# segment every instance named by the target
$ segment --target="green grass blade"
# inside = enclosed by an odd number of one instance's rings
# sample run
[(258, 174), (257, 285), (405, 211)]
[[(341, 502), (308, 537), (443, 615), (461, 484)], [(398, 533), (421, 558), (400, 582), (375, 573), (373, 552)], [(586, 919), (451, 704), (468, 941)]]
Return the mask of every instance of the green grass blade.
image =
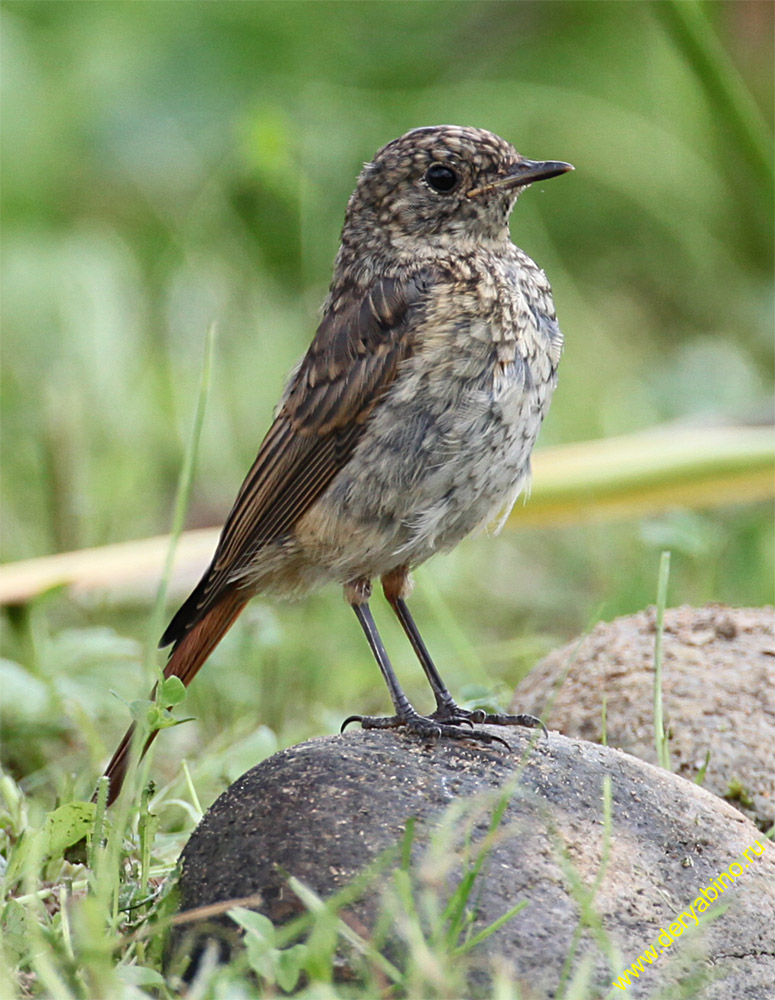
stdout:
[(523, 899), (508, 911), (485, 928), (469, 939), (451, 953), (456, 957), (465, 954), (489, 937), (509, 921), (529, 904), (529, 900)]
[(773, 180), (772, 135), (765, 119), (740, 74), (712, 29), (702, 5), (694, 0), (659, 0), (651, 6), (668, 29), (705, 88), (715, 108), (719, 122), (730, 130), (737, 144), (770, 192)]
[(148, 641), (146, 647), (146, 666), (149, 674), (154, 667), (158, 638), (162, 631), (165, 614), (166, 598), (178, 543), (183, 530), (190, 499), (200, 440), (211, 382), (216, 331), (215, 324), (211, 324), (206, 334), (204, 358), (191, 433), (183, 458), (176, 491), (172, 525), (163, 570), (150, 617)]
[(670, 762), (668, 742), (664, 727), (663, 710), (662, 684), (663, 642), (664, 619), (670, 568), (670, 552), (666, 551), (661, 554), (660, 560), (657, 593), (656, 627), (654, 661), (654, 722), (655, 744), (658, 762), (665, 770), (670, 770)]

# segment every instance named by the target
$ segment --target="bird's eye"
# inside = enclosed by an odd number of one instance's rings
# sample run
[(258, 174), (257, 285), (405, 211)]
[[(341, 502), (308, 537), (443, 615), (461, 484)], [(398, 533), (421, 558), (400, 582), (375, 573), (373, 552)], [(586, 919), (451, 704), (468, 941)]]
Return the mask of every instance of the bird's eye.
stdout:
[(459, 178), (457, 172), (450, 167), (442, 164), (435, 163), (430, 166), (425, 174), (425, 180), (430, 187), (436, 192), (444, 194), (451, 192), (457, 186)]

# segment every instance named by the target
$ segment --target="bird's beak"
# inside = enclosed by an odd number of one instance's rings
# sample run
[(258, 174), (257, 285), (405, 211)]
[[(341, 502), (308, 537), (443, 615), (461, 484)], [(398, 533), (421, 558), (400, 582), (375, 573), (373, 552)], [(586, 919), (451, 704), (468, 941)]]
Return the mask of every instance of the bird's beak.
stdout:
[(524, 186), (536, 181), (552, 178), (575, 169), (571, 164), (560, 161), (534, 161), (523, 158), (503, 177), (486, 185), (471, 190), (465, 193), (470, 198), (491, 190)]

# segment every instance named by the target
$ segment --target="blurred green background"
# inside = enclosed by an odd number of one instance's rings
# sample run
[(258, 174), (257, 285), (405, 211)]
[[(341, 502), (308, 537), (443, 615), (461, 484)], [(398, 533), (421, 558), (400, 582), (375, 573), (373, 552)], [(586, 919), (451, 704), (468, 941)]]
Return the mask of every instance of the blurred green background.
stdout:
[[(207, 327), (217, 322), (216, 357), (188, 527), (221, 523), (267, 426), (285, 375), (307, 347), (329, 279), (344, 208), (361, 165), (379, 146), (414, 126), (447, 122), (486, 127), (508, 138), (528, 157), (569, 160), (577, 173), (526, 192), (511, 221), (514, 240), (547, 269), (567, 343), (558, 390), (540, 445), (628, 433), (664, 422), (756, 422), (772, 420), (772, 223), (773, 5), (763, 2), (307, 2), (60, 2), (2, 4), (3, 174), (2, 544), (4, 561), (158, 534), (169, 529), (176, 480), (191, 427)], [(659, 550), (673, 550), (670, 603), (772, 601), (772, 515), (768, 504), (709, 511), (676, 510), (647, 520), (505, 533), (494, 541), (477, 537), (420, 570), (414, 608), (452, 690), (493, 692), (502, 698), (542, 652), (594, 622), (653, 602)], [(191, 710), (203, 720), (162, 738), (190, 753), (196, 742), (231, 747), (261, 720), (284, 742), (335, 729), (343, 714), (386, 709), (387, 696), (352, 615), (335, 589), (293, 607), (255, 601), (192, 688)], [(128, 716), (110, 688), (128, 700), (145, 692), (141, 645), (146, 640), (148, 606), (96, 597), (76, 603), (56, 593), (15, 616), (5, 634), (6, 682), (12, 684), (10, 759), (29, 776), (56, 750), (59, 768), (84, 771), (84, 732), (95, 766)], [(380, 608), (377, 617), (411, 696), (428, 700), (408, 646)], [(52, 743), (39, 740), (44, 717)]]

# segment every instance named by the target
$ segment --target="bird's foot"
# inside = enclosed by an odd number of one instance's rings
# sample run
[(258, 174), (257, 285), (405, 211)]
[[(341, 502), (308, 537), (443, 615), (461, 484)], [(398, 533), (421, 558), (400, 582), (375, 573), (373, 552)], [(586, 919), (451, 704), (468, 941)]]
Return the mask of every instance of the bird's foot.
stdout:
[(516, 715), (496, 713), (488, 713), (481, 709), (469, 710), (462, 708), (451, 700), (439, 706), (429, 717), (440, 723), (453, 726), (462, 725), (474, 726), (482, 724), (504, 726), (520, 726), (528, 728), (538, 728), (542, 730), (544, 736), (548, 738), (548, 732), (543, 722), (538, 718), (529, 714), (522, 714)]
[[(438, 716), (438, 710), (429, 717), (424, 717), (413, 711), (406, 713), (402, 716), (378, 717), (353, 715), (347, 718), (341, 726), (340, 733), (352, 722), (358, 722), (364, 730), (403, 728), (407, 732), (418, 737), (427, 743), (434, 744), (441, 738), (479, 742), (485, 744), (499, 743), (510, 750), (510, 746), (504, 739), (473, 727), (474, 720), (465, 716), (474, 714), (458, 708), (459, 715), (452, 713), (443, 717)], [(460, 729), (461, 725), (471, 726), (471, 729)]]

